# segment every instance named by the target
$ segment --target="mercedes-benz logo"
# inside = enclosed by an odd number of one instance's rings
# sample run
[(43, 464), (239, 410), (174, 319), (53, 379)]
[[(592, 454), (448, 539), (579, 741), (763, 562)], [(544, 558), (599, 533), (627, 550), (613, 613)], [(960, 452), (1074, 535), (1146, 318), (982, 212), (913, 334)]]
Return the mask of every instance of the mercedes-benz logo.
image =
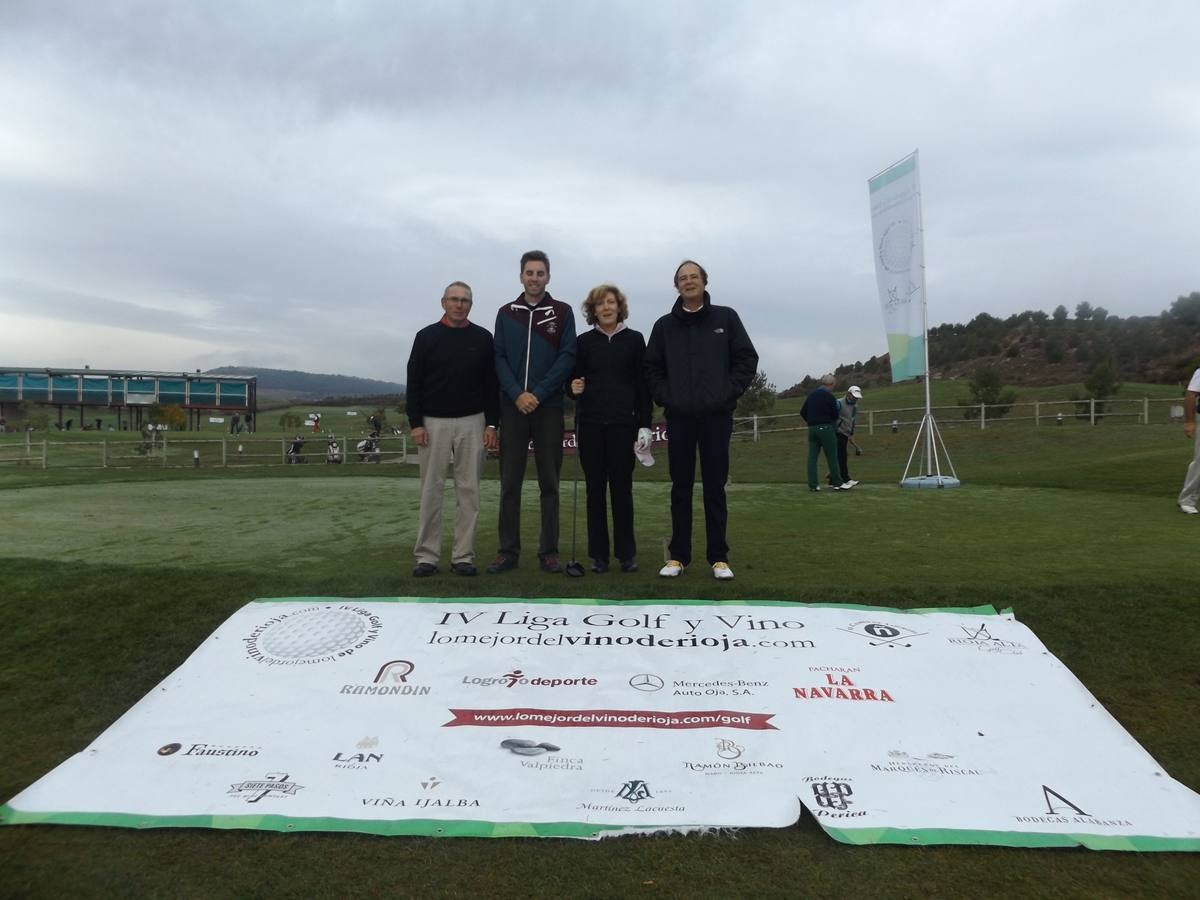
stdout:
[(648, 692), (658, 691), (664, 687), (664, 680), (654, 674), (642, 673), (634, 676), (629, 680), (629, 684), (634, 688), (641, 691)]

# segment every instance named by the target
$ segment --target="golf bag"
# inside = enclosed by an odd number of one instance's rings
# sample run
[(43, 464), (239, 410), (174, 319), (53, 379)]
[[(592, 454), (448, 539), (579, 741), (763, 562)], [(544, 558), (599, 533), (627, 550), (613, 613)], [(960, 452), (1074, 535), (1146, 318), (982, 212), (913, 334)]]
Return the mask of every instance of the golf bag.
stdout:
[(335, 438), (330, 437), (327, 443), (326, 463), (331, 464), (341, 464), (343, 461), (343, 456), (340, 444)]
[(377, 463), (381, 462), (382, 454), (380, 448), (380, 436), (378, 431), (372, 431), (366, 438), (358, 442), (356, 446), (356, 450), (360, 462), (373, 462)]

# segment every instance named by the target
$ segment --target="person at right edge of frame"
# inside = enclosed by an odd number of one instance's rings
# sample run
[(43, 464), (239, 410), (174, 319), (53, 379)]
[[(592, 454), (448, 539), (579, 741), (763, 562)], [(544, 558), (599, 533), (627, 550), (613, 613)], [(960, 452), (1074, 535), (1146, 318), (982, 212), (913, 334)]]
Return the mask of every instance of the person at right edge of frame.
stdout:
[(670, 557), (658, 574), (663, 577), (678, 577), (692, 562), (692, 501), (697, 453), (700, 463), (706, 530), (706, 556), (715, 578), (728, 581), (735, 576), (728, 562), (726, 485), (729, 469), (732, 416), (738, 400), (750, 385), (757, 371), (758, 355), (737, 313), (732, 308), (714, 305), (707, 290), (708, 274), (696, 261), (686, 260), (676, 270), (674, 281), (678, 296), (670, 312), (658, 319), (652, 329), (645, 356), (645, 372), (653, 401), (664, 409), (667, 427), (672, 530), (668, 548)]
[(1200, 495), (1200, 437), (1196, 430), (1196, 417), (1198, 401), (1200, 397), (1200, 368), (1196, 368), (1186, 390), (1184, 413), (1184, 434), (1194, 440), (1194, 457), (1187, 470), (1183, 487), (1178, 498), (1179, 509), (1186, 514), (1197, 514), (1197, 500)]
[(831, 374), (825, 374), (821, 380), (821, 384), (808, 395), (800, 409), (800, 416), (808, 425), (807, 479), (809, 490), (815, 492), (820, 490), (818, 483), (818, 458), (823, 450), (828, 465), (834, 490), (848, 490), (855, 486), (844, 478), (838, 459), (836, 434), (839, 415), (838, 401), (831, 390), (836, 378)]
[(563, 453), (565, 383), (575, 364), (576, 338), (574, 311), (565, 303), (556, 300), (545, 290), (550, 280), (550, 262), (545, 252), (535, 250), (524, 253), (520, 263), (521, 295), (498, 310), (494, 332), (495, 360), (500, 392), (500, 503), (498, 519), (499, 554), (487, 569), (488, 574), (504, 573), (517, 567), (521, 548), (520, 521), (521, 493), (527, 464), (528, 446), (532, 440), (540, 497), (539, 567), (546, 573), (559, 573), (559, 482)]

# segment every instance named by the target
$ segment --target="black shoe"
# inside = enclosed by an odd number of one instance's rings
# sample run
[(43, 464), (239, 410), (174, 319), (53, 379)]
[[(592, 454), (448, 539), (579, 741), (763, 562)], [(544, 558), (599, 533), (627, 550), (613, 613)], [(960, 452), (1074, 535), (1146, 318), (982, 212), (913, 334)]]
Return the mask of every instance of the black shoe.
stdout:
[(631, 558), (629, 559), (620, 561), (620, 568), (622, 572), (627, 573), (638, 572), (638, 565), (635, 558)]
[(518, 562), (517, 558), (503, 554), (499, 554), (486, 570), (488, 574), (500, 574), (517, 568)]
[(414, 568), (412, 572), (413, 577), (428, 577), (437, 574), (439, 570), (437, 566), (433, 564), (423, 562), (417, 564)]
[(551, 554), (547, 554), (539, 559), (539, 565), (542, 571), (552, 574), (558, 574), (562, 572), (562, 568), (557, 555)]
[(609, 571), (609, 563), (599, 560), (593, 559), (591, 569), (592, 572), (598, 574), (602, 574)]
[(471, 563), (462, 562), (452, 564), (451, 568), (454, 573), (461, 576), (476, 576), (478, 573), (476, 566)]

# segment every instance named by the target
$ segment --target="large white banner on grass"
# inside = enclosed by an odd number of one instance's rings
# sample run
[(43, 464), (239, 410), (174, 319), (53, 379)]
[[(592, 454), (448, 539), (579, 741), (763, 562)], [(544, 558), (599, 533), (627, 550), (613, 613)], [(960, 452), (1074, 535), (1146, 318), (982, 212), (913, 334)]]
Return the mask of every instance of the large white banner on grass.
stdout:
[(925, 291), (923, 249), (917, 151), (869, 180), (875, 270), (889, 352), (893, 382), (901, 381), (925, 374), (925, 343), (926, 337), (924, 317)]
[(88, 747), (0, 808), (2, 822), (356, 831), (389, 834), (598, 837), (620, 832), (793, 824), (806, 807), (835, 838), (849, 842), (978, 843), (1156, 850), (1200, 850), (1200, 797), (1168, 776), (1026, 627), (989, 607), (950, 611), (915, 611), (780, 603), (650, 602), (305, 598), (253, 602), (235, 613), (178, 669)]

